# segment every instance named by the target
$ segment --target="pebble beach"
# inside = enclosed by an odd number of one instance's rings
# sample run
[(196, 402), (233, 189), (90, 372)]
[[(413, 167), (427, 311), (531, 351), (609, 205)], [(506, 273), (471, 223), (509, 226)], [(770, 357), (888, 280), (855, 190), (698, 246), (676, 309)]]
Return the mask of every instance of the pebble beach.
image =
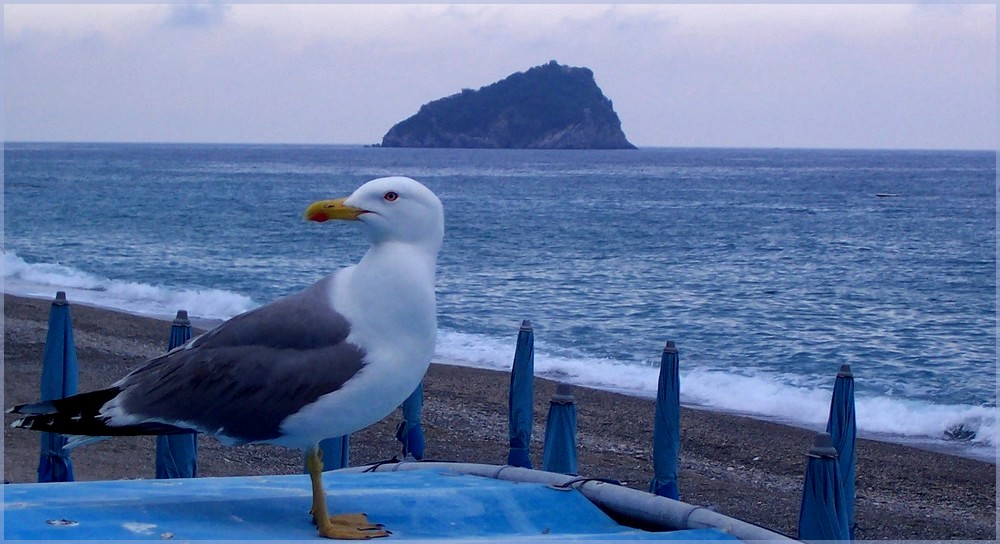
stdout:
[[(816, 431), (722, 413), (683, 407), (679, 483), (681, 498), (795, 537), (806, 455)], [(860, 439), (858, 445), (856, 518), (858, 539), (921, 540), (996, 540), (996, 468), (994, 464), (896, 444)], [(507, 457), (507, 373), (433, 363), (426, 377), (423, 419), (428, 460), (504, 464)], [(577, 404), (579, 472), (583, 476), (615, 479), (632, 488), (645, 489), (652, 476), (653, 401), (595, 389), (573, 388)], [(80, 392), (107, 386), (145, 360), (165, 351), (171, 322), (74, 304), (71, 312), (80, 370)], [(4, 295), (4, 407), (37, 400), (50, 301)], [(72, 457), (77, 480), (153, 478), (155, 440), (151, 437), (128, 437), (105, 441), (74, 450)], [(199, 477), (302, 473), (301, 453), (274, 446), (252, 445), (229, 448), (204, 435), (199, 441)], [(9, 427), (15, 416), (6, 415), (4, 433), (4, 480), (17, 483), (35, 481), (38, 455), (38, 435)], [(387, 460), (401, 453), (393, 432), (401, 417), (398, 411), (378, 423), (351, 436), (351, 466)], [(543, 378), (535, 380), (535, 419), (531, 450), (534, 466), (540, 467), (545, 415), (556, 384)]]

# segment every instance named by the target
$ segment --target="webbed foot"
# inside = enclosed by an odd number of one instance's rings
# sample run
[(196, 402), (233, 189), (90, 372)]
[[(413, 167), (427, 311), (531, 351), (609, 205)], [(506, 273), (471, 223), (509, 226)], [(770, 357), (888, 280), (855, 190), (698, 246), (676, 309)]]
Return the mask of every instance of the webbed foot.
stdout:
[(316, 523), (320, 536), (333, 539), (363, 540), (390, 536), (391, 532), (385, 529), (382, 524), (371, 523), (365, 514), (361, 513), (331, 515), (325, 519), (326, 523), (322, 523), (323, 519)]

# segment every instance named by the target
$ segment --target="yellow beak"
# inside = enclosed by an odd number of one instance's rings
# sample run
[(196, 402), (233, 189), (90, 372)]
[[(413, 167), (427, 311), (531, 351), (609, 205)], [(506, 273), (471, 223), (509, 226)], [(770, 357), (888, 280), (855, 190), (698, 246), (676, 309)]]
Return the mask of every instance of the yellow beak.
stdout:
[(366, 210), (350, 206), (344, 203), (346, 198), (332, 200), (324, 200), (315, 202), (308, 206), (304, 214), (305, 219), (310, 221), (323, 222), (330, 220), (357, 220), (360, 215), (366, 213)]

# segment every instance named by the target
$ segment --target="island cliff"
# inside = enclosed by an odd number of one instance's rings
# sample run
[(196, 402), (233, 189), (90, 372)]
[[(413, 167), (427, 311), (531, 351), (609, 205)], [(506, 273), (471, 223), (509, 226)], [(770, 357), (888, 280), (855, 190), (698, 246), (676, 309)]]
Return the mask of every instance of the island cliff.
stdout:
[(621, 129), (621, 123), (609, 100), (597, 85), (591, 69), (559, 65), (555, 60), (516, 74), (477, 90), (463, 89), (460, 93), (433, 101), (422, 106), (416, 114), (394, 125), (382, 138), (381, 147), (564, 149), (635, 149)]

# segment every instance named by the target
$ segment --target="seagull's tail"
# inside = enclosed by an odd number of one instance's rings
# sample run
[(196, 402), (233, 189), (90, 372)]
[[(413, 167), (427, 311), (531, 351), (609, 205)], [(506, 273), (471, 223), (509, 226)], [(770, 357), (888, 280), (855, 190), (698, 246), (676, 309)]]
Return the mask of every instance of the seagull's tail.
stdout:
[(96, 437), (125, 436), (187, 433), (191, 430), (155, 422), (149, 422), (132, 425), (116, 426), (109, 425), (107, 417), (100, 415), (101, 408), (110, 400), (120, 393), (119, 388), (113, 387), (54, 400), (19, 405), (9, 409), (6, 413), (26, 415), (12, 423), (11, 427), (70, 435), (77, 435), (74, 439), (74, 447), (97, 441), (81, 437)]

